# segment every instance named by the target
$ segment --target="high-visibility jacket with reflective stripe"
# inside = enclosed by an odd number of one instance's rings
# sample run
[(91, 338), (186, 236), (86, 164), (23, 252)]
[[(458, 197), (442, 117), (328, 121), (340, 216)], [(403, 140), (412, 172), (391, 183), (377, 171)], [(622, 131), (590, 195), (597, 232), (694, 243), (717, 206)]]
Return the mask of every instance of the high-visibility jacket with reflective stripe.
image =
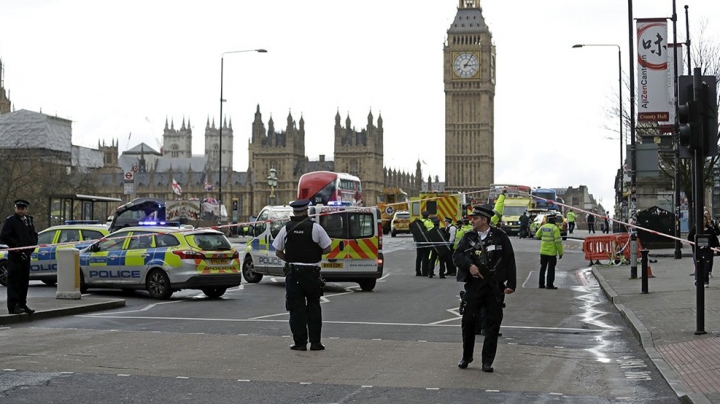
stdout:
[(541, 240), (540, 254), (543, 255), (552, 256), (563, 255), (563, 248), (560, 230), (554, 223), (546, 223), (537, 230), (535, 237), (536, 238)]

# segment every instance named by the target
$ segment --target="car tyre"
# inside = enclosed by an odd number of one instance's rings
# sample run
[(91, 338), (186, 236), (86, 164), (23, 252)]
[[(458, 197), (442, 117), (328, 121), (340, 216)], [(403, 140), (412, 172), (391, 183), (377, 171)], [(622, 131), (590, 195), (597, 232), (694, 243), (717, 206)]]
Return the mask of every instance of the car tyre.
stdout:
[(7, 286), (7, 260), (2, 260), (4, 261), (0, 261), (0, 285), (5, 286)]
[(146, 284), (146, 289), (153, 298), (161, 300), (167, 300), (173, 293), (168, 275), (164, 270), (158, 269), (154, 269), (148, 274)]
[(395, 230), (392, 230), (391, 235), (391, 237), (396, 237), (397, 233)]
[(358, 285), (359, 284), (362, 291), (364, 291), (368, 292), (373, 290), (376, 285), (377, 280), (373, 278), (374, 279), (365, 279), (358, 281)]
[(80, 290), (81, 294), (87, 293), (88, 288), (85, 282), (83, 272), (81, 268), (79, 272), (80, 276)]
[(254, 264), (251, 258), (246, 258), (243, 264), (242, 271), (243, 276), (245, 280), (249, 283), (258, 283), (262, 279), (263, 275), (258, 273), (254, 271)]
[(202, 290), (203, 292), (208, 298), (215, 299), (219, 298), (224, 295), (227, 289), (228, 288), (220, 287), (216, 287), (214, 288), (203, 288)]

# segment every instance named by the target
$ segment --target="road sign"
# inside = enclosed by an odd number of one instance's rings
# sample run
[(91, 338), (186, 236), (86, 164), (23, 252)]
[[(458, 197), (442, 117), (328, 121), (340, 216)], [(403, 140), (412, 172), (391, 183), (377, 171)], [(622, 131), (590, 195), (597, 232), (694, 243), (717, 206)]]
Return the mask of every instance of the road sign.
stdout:
[(134, 173), (131, 171), (129, 171), (124, 174), (124, 179), (127, 181), (133, 181), (134, 177)]
[(124, 194), (126, 195), (130, 195), (134, 194), (134, 182), (125, 182), (124, 185)]

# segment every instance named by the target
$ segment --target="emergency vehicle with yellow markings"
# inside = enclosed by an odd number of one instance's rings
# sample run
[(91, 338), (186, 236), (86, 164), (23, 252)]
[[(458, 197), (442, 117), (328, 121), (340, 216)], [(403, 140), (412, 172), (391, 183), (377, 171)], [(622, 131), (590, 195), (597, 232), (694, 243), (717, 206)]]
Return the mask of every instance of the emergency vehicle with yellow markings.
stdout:
[[(308, 213), (310, 218), (321, 225), (332, 239), (331, 251), (323, 256), (320, 265), (322, 278), (331, 282), (357, 282), (363, 291), (372, 291), (376, 285), (377, 279), (383, 277), (382, 224), (380, 218), (380, 213), (376, 207), (355, 207), (342, 204), (325, 206), (310, 206)], [(257, 283), (265, 276), (285, 277), (283, 270), (285, 262), (276, 256), (273, 242), (282, 227), (290, 221), (293, 211), (289, 205), (281, 206), (265, 206), (250, 229), (253, 238), (248, 241), (242, 261), (243, 276), (248, 283)]]
[(80, 252), (80, 271), (79, 276), (80, 292), (85, 293), (88, 289), (97, 288), (121, 289), (124, 291), (147, 290), (152, 297), (159, 299), (167, 299), (176, 291), (183, 289), (200, 289), (209, 298), (217, 298), (223, 295), (227, 289), (241, 284), (242, 277), (238, 252), (222, 232), (210, 229), (194, 229), (160, 226), (138, 226), (124, 228), (94, 243)]
[(436, 217), (442, 221), (446, 218), (451, 218), (454, 223), (463, 216), (463, 207), (462, 209), (463, 198), (461, 194), (444, 192), (432, 192), (428, 193), (422, 193), (417, 197), (410, 198), (409, 209), (411, 217), (410, 222), (422, 218), (422, 211), (428, 211), (431, 217)]

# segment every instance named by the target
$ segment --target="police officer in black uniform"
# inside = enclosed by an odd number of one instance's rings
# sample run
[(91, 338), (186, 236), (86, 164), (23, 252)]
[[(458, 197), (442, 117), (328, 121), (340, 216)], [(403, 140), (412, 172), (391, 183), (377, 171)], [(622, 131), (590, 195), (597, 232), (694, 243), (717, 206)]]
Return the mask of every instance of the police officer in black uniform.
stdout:
[(324, 350), (325, 346), (321, 342), (322, 317), (320, 303), (320, 298), (322, 294), (323, 282), (321, 278), (319, 264), (323, 255), (330, 252), (331, 240), (323, 228), (308, 217), (309, 200), (303, 199), (289, 204), (293, 209), (294, 215), (288, 223), (279, 232), (273, 243), (276, 252), (276, 256), (285, 261), (286, 308), (290, 313), (289, 322), (294, 341), (290, 349), (300, 351), (307, 351), (308, 336), (311, 350)]
[(453, 255), (453, 261), (457, 267), (457, 282), (464, 282), (464, 296), (465, 306), (462, 319), (463, 355), (457, 366), (464, 370), (473, 360), (476, 326), (481, 308), (485, 308), (486, 330), (482, 353), (482, 371), (493, 372), (492, 364), (495, 358), (499, 331), (503, 317), (502, 307), (505, 295), (513, 293), (516, 288), (516, 265), (512, 245), (506, 233), (500, 229), (490, 226), (490, 221), (494, 214), (492, 205), (476, 206), (471, 214), (473, 230), (465, 233)]
[[(7, 306), (10, 314), (34, 313), (35, 311), (29, 308), (26, 301), (29, 283), (30, 261), (34, 248), (13, 250), (8, 251), (7, 276)], [(26, 215), (30, 203), (25, 200), (19, 199), (15, 201), (15, 214), (7, 217), (0, 232), (0, 240), (12, 248), (38, 245), (38, 236), (34, 226), (32, 216)]]

